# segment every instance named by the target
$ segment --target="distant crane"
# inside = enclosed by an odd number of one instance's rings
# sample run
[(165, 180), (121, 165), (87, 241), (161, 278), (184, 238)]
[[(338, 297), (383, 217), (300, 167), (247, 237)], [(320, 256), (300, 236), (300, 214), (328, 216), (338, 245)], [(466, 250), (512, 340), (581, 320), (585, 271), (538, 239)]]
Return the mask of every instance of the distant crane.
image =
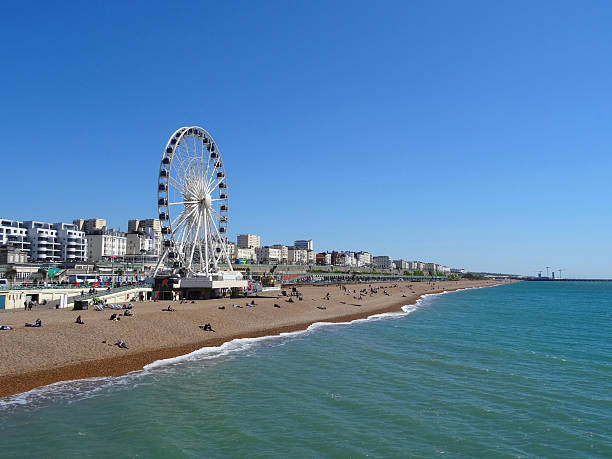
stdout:
[(562, 272), (566, 270), (562, 268), (563, 269), (558, 269), (559, 275), (559, 279), (563, 278), (562, 277)]
[(541, 275), (543, 271), (539, 270), (541, 271), (537, 271), (538, 275), (538, 277), (541, 277)]

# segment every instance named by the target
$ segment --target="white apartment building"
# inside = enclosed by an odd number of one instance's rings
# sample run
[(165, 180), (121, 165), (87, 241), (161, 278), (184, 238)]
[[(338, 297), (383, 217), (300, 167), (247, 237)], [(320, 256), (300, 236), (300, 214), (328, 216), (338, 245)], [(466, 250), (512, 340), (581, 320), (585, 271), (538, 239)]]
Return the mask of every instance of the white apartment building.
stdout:
[(408, 270), (413, 271), (423, 271), (424, 269), (424, 263), (417, 261), (412, 261), (408, 262)]
[(267, 247), (258, 247), (254, 248), (256, 255), (257, 263), (261, 264), (265, 264), (280, 263), (280, 250), (275, 248), (266, 246)]
[(298, 248), (298, 247), (293, 246), (288, 248), (288, 264), (308, 264), (308, 250)]
[(309, 265), (313, 265), (316, 264), (316, 252), (313, 250), (308, 250), (307, 253), (307, 262)]
[(111, 258), (121, 258), (126, 255), (127, 247), (127, 238), (125, 233), (120, 232), (113, 230), (99, 230), (94, 233), (86, 235), (88, 246), (88, 259), (94, 261), (105, 260)]
[(280, 250), (280, 255), (281, 263), (288, 263), (288, 247), (280, 244), (275, 244), (270, 247), (272, 247)]
[(316, 264), (321, 265), (331, 265), (332, 263), (332, 258), (331, 253), (325, 252), (326, 253), (322, 253), (316, 254)]
[(27, 230), (23, 225), (24, 222), (4, 219), (0, 219), (0, 245), (5, 245), (13, 247), (19, 250), (25, 251), (29, 254), (30, 243), (27, 236)]
[(60, 254), (59, 252), (60, 260), (71, 261), (87, 261), (87, 240), (83, 231), (79, 230), (77, 226), (73, 224), (59, 222), (52, 225), (52, 227), (57, 231), (57, 241), (59, 244)]
[(373, 257), (373, 263), (377, 268), (384, 269), (392, 269), (394, 265), (392, 260), (391, 257), (387, 256), (377, 256)]
[(295, 247), (306, 250), (314, 250), (313, 241), (312, 239), (308, 240), (298, 240), (294, 241), (294, 247)]
[(50, 223), (34, 221), (24, 221), (23, 226), (27, 229), (28, 240), (30, 243), (30, 261), (37, 261), (56, 262), (60, 260), (60, 247), (57, 241), (57, 232)]
[(256, 253), (256, 249), (252, 248), (242, 248), (232, 243), (233, 251), (233, 259), (243, 259), (249, 262), (253, 263), (257, 261)]
[(435, 263), (424, 263), (424, 271), (426, 271), (435, 274), (438, 270), (438, 265)]
[(365, 252), (359, 252), (355, 254), (355, 257), (357, 262), (357, 266), (362, 267), (367, 266), (371, 266), (373, 263), (373, 258), (371, 253)]
[(139, 255), (152, 254), (154, 245), (153, 240), (149, 235), (143, 232), (135, 232), (126, 234), (126, 255)]
[(399, 260), (394, 260), (393, 262), (395, 265), (396, 269), (404, 270), (408, 270), (409, 263), (408, 262), (401, 259), (397, 259)]
[(261, 239), (259, 235), (247, 234), (237, 235), (237, 243), (238, 247), (245, 248), (261, 248)]
[(149, 254), (158, 256), (161, 255), (162, 249), (162, 236), (161, 223), (159, 219), (135, 219), (131, 220), (128, 220), (128, 233), (143, 232), (151, 238), (152, 244)]

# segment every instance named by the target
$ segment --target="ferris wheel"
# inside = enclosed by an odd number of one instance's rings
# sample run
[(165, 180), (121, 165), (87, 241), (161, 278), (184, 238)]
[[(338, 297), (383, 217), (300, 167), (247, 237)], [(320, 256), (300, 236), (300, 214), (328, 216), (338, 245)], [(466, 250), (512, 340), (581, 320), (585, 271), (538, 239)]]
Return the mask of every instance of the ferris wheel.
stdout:
[(159, 172), (157, 202), (161, 227), (163, 251), (155, 271), (155, 276), (160, 269), (169, 268), (183, 277), (204, 276), (219, 272), (221, 265), (226, 265), (228, 270), (233, 271), (227, 245), (228, 205), (227, 179), (219, 150), (211, 135), (201, 127), (180, 127), (174, 132), (168, 141), (162, 156)]

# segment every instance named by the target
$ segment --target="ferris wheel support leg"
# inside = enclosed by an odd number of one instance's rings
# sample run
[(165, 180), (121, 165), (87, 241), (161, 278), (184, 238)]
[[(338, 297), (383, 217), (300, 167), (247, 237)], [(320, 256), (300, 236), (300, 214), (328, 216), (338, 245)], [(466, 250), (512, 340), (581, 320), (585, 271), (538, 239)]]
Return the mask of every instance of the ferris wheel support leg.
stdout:
[(154, 277), (156, 276), (164, 260), (167, 253), (167, 250), (164, 250), (164, 251), (160, 257), (156, 265), (153, 276)]

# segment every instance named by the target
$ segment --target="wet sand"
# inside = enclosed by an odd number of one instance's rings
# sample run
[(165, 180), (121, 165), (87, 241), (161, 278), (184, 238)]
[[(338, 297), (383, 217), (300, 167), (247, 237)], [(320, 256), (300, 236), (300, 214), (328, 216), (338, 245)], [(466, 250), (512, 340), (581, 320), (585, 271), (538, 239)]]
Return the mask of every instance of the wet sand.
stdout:
[[(121, 317), (121, 321), (109, 321), (113, 310), (95, 311), (49, 310), (8, 312), (0, 314), (0, 324), (13, 326), (15, 330), (0, 332), (0, 398), (55, 382), (101, 376), (117, 376), (139, 369), (157, 360), (183, 355), (206, 346), (217, 346), (236, 338), (268, 336), (285, 332), (301, 330), (316, 322), (344, 322), (380, 313), (401, 311), (401, 306), (415, 303), (423, 294), (508, 283), (503, 281), (446, 281), (433, 284), (427, 283), (371, 284), (379, 293), (365, 296), (359, 301), (359, 293), (348, 293), (334, 285), (298, 287), (304, 301), (288, 302), (286, 297), (221, 299), (182, 304), (169, 301), (134, 303), (134, 317)], [(24, 322), (33, 322), (38, 318), (42, 320), (43, 328), (25, 328)], [(367, 284), (344, 285), (350, 291), (368, 288)], [(210, 322), (215, 332), (204, 331), (197, 326)], [(113, 344), (119, 340), (125, 341), (129, 349), (121, 349)], [(86, 325), (73, 323), (79, 314)], [(161, 311), (169, 305), (175, 308), (174, 312)], [(253, 308), (245, 305), (252, 299), (257, 303)], [(328, 291), (331, 299), (324, 299)]]

